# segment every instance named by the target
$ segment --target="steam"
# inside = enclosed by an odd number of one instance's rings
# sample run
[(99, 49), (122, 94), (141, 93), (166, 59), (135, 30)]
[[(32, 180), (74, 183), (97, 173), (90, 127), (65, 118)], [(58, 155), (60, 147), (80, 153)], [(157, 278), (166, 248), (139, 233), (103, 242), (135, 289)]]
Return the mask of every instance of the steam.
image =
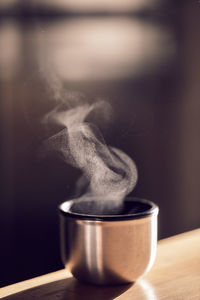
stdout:
[(94, 124), (87, 122), (87, 117), (96, 111), (109, 111), (108, 103), (104, 101), (98, 101), (94, 103), (85, 103), (77, 105), (78, 101), (76, 102), (74, 107), (69, 107), (69, 100), (68, 106), (64, 108), (62, 103), (45, 116), (44, 122), (49, 123), (53, 121), (64, 126), (63, 130), (48, 139), (45, 143), (46, 148), (54, 148), (62, 157), (67, 163), (81, 170), (83, 175), (78, 181), (76, 186), (78, 197), (84, 200), (89, 198), (98, 201), (98, 208), (100, 213), (111, 208), (118, 207), (122, 204), (124, 197), (132, 191), (137, 181), (137, 170), (133, 161), (125, 153), (118, 149), (113, 147), (107, 146), (102, 135), (99, 130)]

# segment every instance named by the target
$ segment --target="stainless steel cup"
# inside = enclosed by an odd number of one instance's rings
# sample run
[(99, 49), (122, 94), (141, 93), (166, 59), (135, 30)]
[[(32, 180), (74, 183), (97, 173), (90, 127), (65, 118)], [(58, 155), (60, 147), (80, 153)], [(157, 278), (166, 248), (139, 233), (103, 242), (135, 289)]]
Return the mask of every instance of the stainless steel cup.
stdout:
[(77, 279), (83, 282), (100, 285), (108, 285), (128, 283), (133, 282), (146, 273), (151, 267), (154, 261), (156, 255), (157, 239), (157, 223), (158, 207), (150, 201), (137, 198), (126, 198), (123, 206), (120, 211), (109, 214), (88, 213), (87, 208), (84, 214), (84, 207), (91, 207), (95, 201), (72, 200), (62, 203), (59, 208), (60, 216), (61, 251), (63, 264)]

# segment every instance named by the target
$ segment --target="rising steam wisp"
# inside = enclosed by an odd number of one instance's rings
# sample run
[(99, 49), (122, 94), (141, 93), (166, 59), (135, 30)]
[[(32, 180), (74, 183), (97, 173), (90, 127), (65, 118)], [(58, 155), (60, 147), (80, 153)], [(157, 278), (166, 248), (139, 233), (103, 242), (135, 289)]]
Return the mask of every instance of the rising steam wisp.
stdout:
[[(88, 115), (103, 105), (105, 105), (105, 102), (97, 102), (93, 104), (84, 104), (69, 108), (66, 110), (60, 110), (59, 107), (49, 113), (46, 117), (46, 121), (53, 119), (66, 127), (62, 131), (51, 137), (45, 143), (47, 147), (52, 146), (60, 153), (66, 162), (81, 170), (83, 175), (77, 182), (77, 188), (79, 192), (79, 199), (86, 200), (91, 199), (96, 200), (95, 207), (98, 202), (98, 212), (111, 211), (121, 205), (125, 196), (131, 192), (137, 181), (137, 170), (133, 161), (125, 153), (118, 149), (113, 147), (107, 146), (98, 128), (94, 125), (85, 121)], [(82, 190), (84, 190), (84, 194), (80, 194)]]

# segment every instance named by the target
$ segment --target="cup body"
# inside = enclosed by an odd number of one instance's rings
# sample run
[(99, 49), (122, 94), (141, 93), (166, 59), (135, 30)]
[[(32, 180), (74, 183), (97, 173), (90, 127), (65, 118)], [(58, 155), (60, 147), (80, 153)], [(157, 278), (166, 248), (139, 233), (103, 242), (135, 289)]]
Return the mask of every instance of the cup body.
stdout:
[(155, 259), (157, 243), (157, 223), (158, 207), (150, 201), (134, 198), (126, 198), (130, 205), (138, 205), (143, 207), (139, 212), (113, 215), (94, 215), (82, 214), (71, 212), (71, 208), (75, 200), (67, 201), (60, 205), (60, 223), (61, 249), (62, 261), (66, 268), (72, 273), (74, 277), (83, 282), (100, 285), (106, 285), (121, 284), (133, 282), (146, 273), (151, 267)]

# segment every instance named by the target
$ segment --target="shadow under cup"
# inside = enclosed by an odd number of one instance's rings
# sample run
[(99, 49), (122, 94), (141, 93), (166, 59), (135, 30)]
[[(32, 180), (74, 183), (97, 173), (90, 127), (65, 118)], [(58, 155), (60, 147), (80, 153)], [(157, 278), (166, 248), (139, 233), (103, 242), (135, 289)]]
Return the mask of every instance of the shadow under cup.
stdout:
[(133, 282), (146, 273), (152, 266), (156, 256), (157, 240), (157, 222), (158, 208), (153, 202), (143, 199), (126, 197), (121, 207), (106, 210), (102, 213), (98, 213), (98, 207), (95, 201), (86, 199), (78, 200), (76, 199), (64, 202), (59, 206), (60, 218), (61, 252), (63, 264), (72, 273), (74, 277), (83, 282), (100, 285), (106, 285), (121, 284)]

